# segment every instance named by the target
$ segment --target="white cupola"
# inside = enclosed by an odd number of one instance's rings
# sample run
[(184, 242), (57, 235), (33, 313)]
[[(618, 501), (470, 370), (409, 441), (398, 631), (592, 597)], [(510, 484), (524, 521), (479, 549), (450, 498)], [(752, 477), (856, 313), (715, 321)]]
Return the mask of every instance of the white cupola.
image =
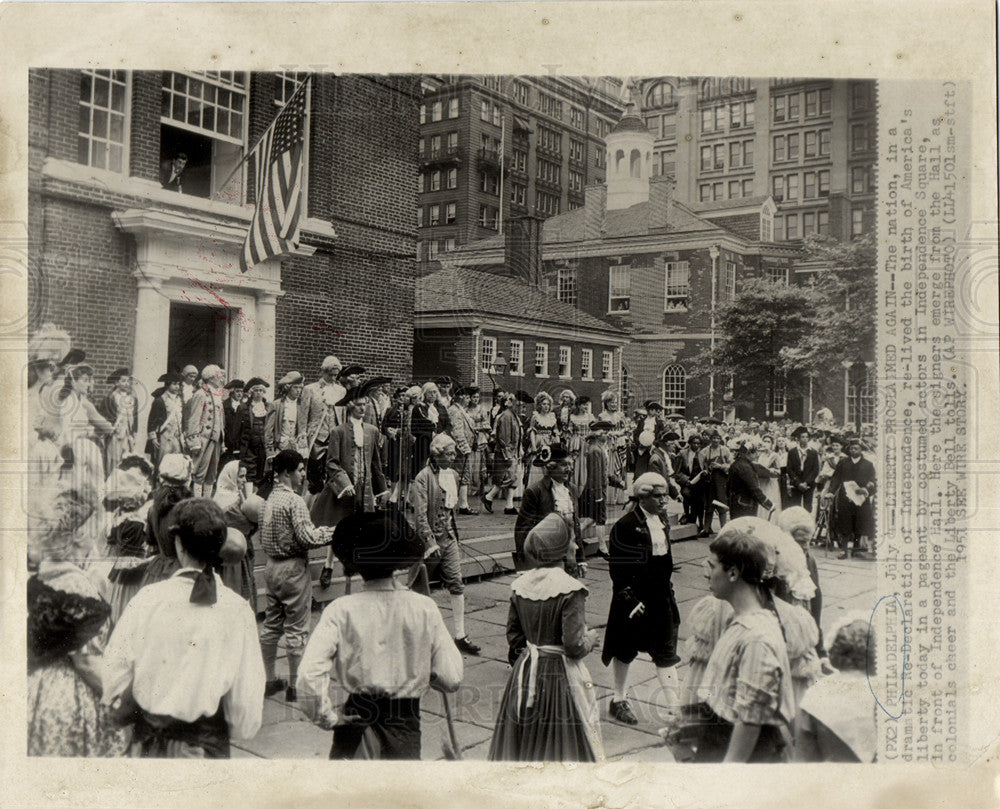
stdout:
[(634, 96), (623, 117), (606, 138), (607, 156), (607, 210), (623, 209), (645, 201), (649, 201), (649, 182), (652, 172), (653, 136), (640, 116)]

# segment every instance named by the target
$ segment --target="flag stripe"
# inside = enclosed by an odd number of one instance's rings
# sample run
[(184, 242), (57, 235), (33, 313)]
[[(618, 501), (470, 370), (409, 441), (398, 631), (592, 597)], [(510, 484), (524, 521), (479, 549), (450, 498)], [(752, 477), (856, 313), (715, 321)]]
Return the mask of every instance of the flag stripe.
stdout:
[(244, 244), (241, 260), (241, 268), (244, 272), (268, 258), (287, 253), (297, 247), (300, 237), (300, 215), (303, 205), (302, 186), (305, 117), (308, 113), (305, 102), (308, 76), (276, 117), (249, 158), (255, 172), (256, 206)]

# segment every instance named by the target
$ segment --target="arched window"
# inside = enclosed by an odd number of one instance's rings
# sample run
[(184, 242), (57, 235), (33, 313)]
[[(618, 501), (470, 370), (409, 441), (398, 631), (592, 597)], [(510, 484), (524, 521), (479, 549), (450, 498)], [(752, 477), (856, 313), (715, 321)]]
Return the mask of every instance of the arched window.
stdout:
[(629, 168), (630, 176), (636, 178), (641, 177), (641, 152), (637, 149), (632, 149), (630, 156), (630, 164)]
[(871, 370), (866, 367), (860, 370), (850, 369), (847, 376), (847, 423), (854, 425), (860, 421), (861, 426), (874, 424), (875, 420), (876, 390), (875, 377)]
[(654, 85), (648, 92), (646, 98), (645, 109), (651, 109), (660, 107), (671, 106), (674, 102), (674, 87), (668, 82), (662, 81)]
[(663, 374), (663, 393), (662, 400), (667, 413), (675, 412), (684, 413), (686, 402), (686, 371), (682, 365), (676, 364), (667, 367)]
[(625, 158), (625, 154), (624, 151), (619, 149), (616, 153), (615, 158), (615, 165), (616, 173), (621, 173), (622, 171)]

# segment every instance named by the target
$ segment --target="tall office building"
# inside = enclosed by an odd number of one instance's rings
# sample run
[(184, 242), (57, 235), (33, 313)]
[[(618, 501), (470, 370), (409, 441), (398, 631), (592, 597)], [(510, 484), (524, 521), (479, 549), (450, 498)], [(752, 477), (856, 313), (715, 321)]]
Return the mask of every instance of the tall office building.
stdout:
[(606, 175), (605, 137), (619, 120), (624, 109), (622, 83), (618, 79), (512, 76), (425, 76), (420, 121), (417, 227), (418, 231), (418, 259), (424, 270), (434, 268), (439, 255), (459, 245), (496, 235), (507, 218), (531, 213), (543, 218), (582, 207), (586, 185), (603, 182)]
[(812, 233), (829, 234), (845, 241), (874, 228), (876, 177), (876, 86), (873, 80), (706, 78), (656, 77), (642, 80), (640, 94), (642, 115), (653, 137), (654, 173), (675, 177), (677, 199), (702, 212), (733, 210), (750, 199), (771, 195), (776, 205), (773, 241), (795, 241)]

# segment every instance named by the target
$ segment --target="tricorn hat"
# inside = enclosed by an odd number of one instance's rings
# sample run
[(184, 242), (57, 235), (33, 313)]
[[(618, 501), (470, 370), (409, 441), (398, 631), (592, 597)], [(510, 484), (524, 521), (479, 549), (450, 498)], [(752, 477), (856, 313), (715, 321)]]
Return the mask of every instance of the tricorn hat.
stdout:
[(354, 375), (360, 375), (366, 373), (366, 369), (362, 366), (358, 365), (350, 365), (340, 370), (337, 376), (338, 379), (343, 379), (346, 377)]
[(130, 369), (122, 367), (115, 370), (108, 376), (106, 380), (108, 384), (115, 384), (123, 377), (130, 376)]
[(342, 519), (335, 529), (332, 544), (333, 551), (348, 571), (357, 571), (365, 578), (380, 578), (390, 576), (393, 570), (411, 565), (423, 556), (423, 545), (418, 536), (399, 512), (389, 511), (357, 512)]
[(648, 400), (644, 402), (644, 406), (647, 411), (653, 410), (657, 410), (662, 411), (663, 407), (658, 401), (654, 400)]
[(231, 390), (243, 390), (246, 386), (244, 380), (238, 378), (234, 378), (228, 382), (225, 386), (226, 389)]
[(546, 463), (563, 461), (569, 458), (569, 453), (566, 447), (559, 443), (554, 443), (543, 447), (537, 452), (534, 464), (543, 467)]
[(183, 381), (183, 377), (179, 373), (172, 371), (168, 371), (160, 376), (157, 381), (167, 385), (174, 383), (178, 383)]
[(266, 388), (270, 387), (269, 383), (259, 377), (253, 377), (246, 382), (245, 389), (250, 390), (256, 386), (262, 386)]

